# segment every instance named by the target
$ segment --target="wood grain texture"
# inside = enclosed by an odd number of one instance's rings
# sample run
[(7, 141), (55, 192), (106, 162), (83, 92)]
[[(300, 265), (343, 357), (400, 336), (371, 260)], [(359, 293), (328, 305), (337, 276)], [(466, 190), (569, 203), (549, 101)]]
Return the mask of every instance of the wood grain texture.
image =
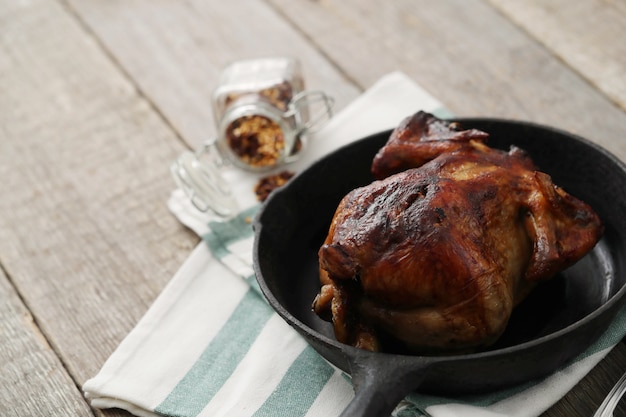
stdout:
[(0, 19), (3, 23), (0, 45), (0, 112), (2, 119), (0, 131), (0, 174), (2, 178), (0, 206), (0, 259), (46, 337), (79, 385), (97, 372), (104, 361), (136, 323), (197, 242), (196, 238), (179, 224), (167, 210), (165, 202), (173, 186), (167, 166), (184, 147), (172, 131), (154, 111), (70, 14), (56, 2), (35, 0), (28, 2), (1, 2)]
[[(360, 85), (368, 85), (387, 71), (402, 70), (437, 97), (455, 113), (464, 116), (491, 116), (529, 120), (550, 125), (580, 134), (600, 143), (626, 161), (626, 114), (553, 53), (510, 21), (486, 1), (464, 0), (437, 2), (406, 0), (387, 2), (344, 0), (309, 1), (305, 0), (269, 0), (271, 4), (302, 30), (340, 68)], [(519, 7), (526, 7), (521, 1)]]
[(216, 134), (212, 110), (211, 96), (218, 83), (220, 72), (227, 64), (235, 60), (269, 56), (295, 56), (301, 61), (307, 88), (327, 90), (336, 100), (336, 110), (340, 109), (357, 96), (360, 90), (346, 80), (304, 36), (262, 2), (237, 0), (223, 2), (196, 0), (177, 2), (165, 0), (133, 0), (122, 2), (104, 2), (97, 0), (67, 0), (78, 15), (135, 82), (144, 94), (152, 101), (193, 149)]
[(590, 0), (573, 2), (564, 0), (535, 0), (522, 2), (510, 0), (489, 0), (501, 12), (526, 31), (540, 43), (545, 46), (622, 108), (626, 111), (626, 40), (626, 3), (619, 0)]
[(5, 274), (0, 270), (0, 354), (0, 388), (0, 416), (18, 416), (47, 417), (53, 414), (60, 417), (89, 416), (93, 415), (83, 399), (82, 395), (41, 332), (28, 310), (21, 301)]

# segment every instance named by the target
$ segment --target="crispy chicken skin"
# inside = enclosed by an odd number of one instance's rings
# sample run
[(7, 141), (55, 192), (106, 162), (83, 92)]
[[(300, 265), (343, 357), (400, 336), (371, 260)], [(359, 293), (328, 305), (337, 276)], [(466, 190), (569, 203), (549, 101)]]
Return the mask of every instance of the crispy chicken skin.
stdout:
[(375, 178), (381, 179), (398, 172), (412, 168), (416, 168), (444, 153), (448, 153), (468, 147), (471, 141), (484, 143), (488, 137), (487, 133), (475, 129), (458, 131), (454, 129), (454, 125), (439, 119), (428, 113), (420, 111), (411, 117), (406, 118), (392, 133), (388, 142), (375, 157), (372, 164), (372, 172)]
[(420, 112), (404, 121), (393, 133), (373, 161), (372, 171), (379, 180), (347, 194), (338, 206), (325, 241), (319, 252), (321, 289), (313, 304), (314, 312), (333, 322), (335, 334), (339, 341), (369, 350), (381, 350), (390, 342), (416, 353), (472, 351), (493, 344), (503, 332), (513, 309), (539, 281), (549, 279), (584, 256), (598, 242), (603, 230), (600, 220), (590, 207), (553, 184), (549, 176), (536, 170), (531, 160), (521, 149), (513, 148), (508, 152), (492, 149), (485, 144), (488, 134), (474, 130), (457, 132), (446, 123), (426, 113)]

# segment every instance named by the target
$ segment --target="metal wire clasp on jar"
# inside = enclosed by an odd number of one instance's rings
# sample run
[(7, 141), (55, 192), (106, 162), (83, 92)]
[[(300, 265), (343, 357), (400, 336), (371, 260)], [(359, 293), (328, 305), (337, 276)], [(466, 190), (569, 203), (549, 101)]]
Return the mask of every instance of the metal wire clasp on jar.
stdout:
[(210, 211), (221, 217), (233, 215), (236, 208), (230, 189), (218, 172), (226, 166), (231, 166), (252, 172), (266, 172), (296, 160), (306, 148), (309, 134), (317, 129), (332, 116), (332, 99), (322, 91), (304, 91), (304, 84), (299, 62), (292, 58), (267, 58), (235, 62), (225, 68), (213, 96), (213, 105), (217, 135), (196, 152), (183, 154), (172, 166), (172, 172), (177, 183), (187, 194), (196, 207), (202, 211)]

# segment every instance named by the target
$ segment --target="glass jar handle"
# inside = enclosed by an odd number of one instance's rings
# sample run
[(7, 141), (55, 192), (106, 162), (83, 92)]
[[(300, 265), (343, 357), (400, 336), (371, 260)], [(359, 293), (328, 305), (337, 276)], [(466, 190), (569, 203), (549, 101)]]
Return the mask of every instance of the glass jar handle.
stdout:
[(236, 201), (227, 182), (222, 176), (220, 170), (226, 164), (217, 151), (215, 141), (211, 141), (195, 152), (187, 151), (181, 154), (177, 160), (171, 165), (170, 170), (176, 183), (185, 193), (195, 207), (202, 212), (211, 212), (222, 219), (226, 219), (236, 215), (238, 208)]
[[(334, 104), (334, 99), (326, 94), (322, 91), (303, 91), (295, 96), (289, 104), (289, 108), (287, 112), (287, 116), (293, 115), (300, 119), (298, 122), (298, 126), (301, 133), (305, 131), (310, 132), (314, 132), (320, 129), (325, 122), (329, 120), (333, 115), (332, 108)], [(313, 110), (312, 114), (309, 113)]]

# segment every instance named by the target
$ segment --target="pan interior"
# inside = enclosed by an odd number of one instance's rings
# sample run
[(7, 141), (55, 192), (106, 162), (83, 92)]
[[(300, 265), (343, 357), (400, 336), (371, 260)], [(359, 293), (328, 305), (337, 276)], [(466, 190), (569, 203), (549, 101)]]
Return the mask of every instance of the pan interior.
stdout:
[[(625, 216), (626, 210), (626, 176), (622, 165), (605, 152), (587, 142), (558, 131), (530, 124), (503, 121), (461, 119), (463, 127), (481, 129), (490, 133), (489, 146), (506, 149), (514, 145), (527, 151), (541, 170), (551, 175), (555, 183), (592, 206), (605, 223), (606, 231), (602, 240), (585, 258), (550, 281), (537, 287), (525, 301), (516, 308), (505, 333), (490, 350), (508, 347), (536, 339), (564, 328), (590, 315), (604, 304), (623, 287), (626, 232)], [(322, 159), (290, 182), (286, 187), (274, 193), (264, 206), (257, 221), (262, 225), (257, 244), (259, 277), (280, 306), (290, 315), (306, 327), (334, 340), (332, 326), (318, 318), (311, 310), (311, 304), (319, 289), (317, 252), (326, 235), (330, 221), (339, 201), (348, 191), (371, 182), (370, 166), (373, 156), (389, 137), (389, 132), (383, 132), (348, 146)]]

